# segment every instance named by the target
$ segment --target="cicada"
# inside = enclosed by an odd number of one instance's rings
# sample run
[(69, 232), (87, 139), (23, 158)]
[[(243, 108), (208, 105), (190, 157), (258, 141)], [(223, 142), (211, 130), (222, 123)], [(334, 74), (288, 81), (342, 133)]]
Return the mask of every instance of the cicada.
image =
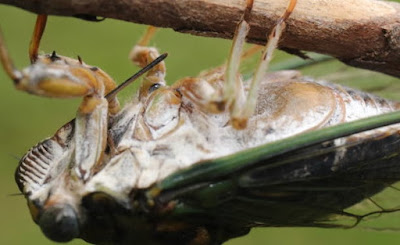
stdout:
[(1, 38), (0, 56), (5, 71), (14, 82), (17, 89), (37, 95), (60, 98), (69, 97), (83, 97), (75, 118), (61, 127), (55, 134), (34, 146), (22, 157), (16, 171), (15, 178), (19, 188), (26, 198), (32, 217), (47, 237), (54, 241), (65, 242), (78, 238), (97, 244), (220, 244), (232, 238), (245, 235), (254, 227), (353, 227), (365, 218), (385, 212), (396, 212), (396, 208), (360, 214), (348, 212), (348, 208), (392, 186), (400, 177), (398, 165), (399, 158), (400, 103), (391, 101), (346, 87), (305, 77), (295, 71), (266, 72), (269, 62), (283, 32), (288, 18), (295, 9), (296, 1), (290, 0), (288, 6), (274, 26), (253, 77), (246, 82), (238, 72), (253, 2), (247, 1), (243, 16), (237, 27), (227, 64), (204, 72), (195, 78), (184, 78), (169, 86), (165, 81), (165, 64), (157, 49), (146, 46), (154, 30), (150, 28), (143, 38), (132, 50), (130, 58), (146, 72), (136, 96), (121, 109), (116, 95), (125, 84), (117, 87), (113, 79), (99, 68), (85, 64), (80, 58), (74, 59), (53, 53), (45, 55), (38, 55), (39, 43), (48, 17), (39, 14), (30, 48), (31, 66), (22, 70), (16, 70)]

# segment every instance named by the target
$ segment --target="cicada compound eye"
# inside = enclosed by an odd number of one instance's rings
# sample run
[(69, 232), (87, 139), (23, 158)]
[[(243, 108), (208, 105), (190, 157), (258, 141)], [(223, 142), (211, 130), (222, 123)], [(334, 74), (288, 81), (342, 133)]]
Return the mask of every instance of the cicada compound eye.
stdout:
[(39, 219), (38, 223), (42, 230), (45, 235), (50, 239), (57, 242), (67, 242), (77, 237), (80, 233), (78, 216), (73, 207), (67, 204), (60, 204), (48, 208), (44, 210)]

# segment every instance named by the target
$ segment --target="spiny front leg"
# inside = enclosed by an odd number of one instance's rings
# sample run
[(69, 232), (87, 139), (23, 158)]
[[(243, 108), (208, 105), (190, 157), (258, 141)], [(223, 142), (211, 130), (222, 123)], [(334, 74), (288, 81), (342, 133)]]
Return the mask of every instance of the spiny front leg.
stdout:
[[(38, 55), (39, 44), (46, 25), (47, 15), (38, 15), (29, 50), (29, 55), (32, 65), (20, 71), (16, 69), (8, 53), (2, 36), (0, 36), (0, 59), (5, 71), (14, 82), (16, 89), (40, 96), (61, 98), (80, 97), (88, 96), (95, 93), (104, 94), (109, 92), (115, 88), (116, 84), (112, 78), (99, 68), (86, 65), (80, 58), (74, 59), (57, 55), (55, 52), (47, 55)], [(110, 115), (115, 115), (119, 110), (119, 103), (114, 96), (109, 102)]]
[(14, 68), (13, 62), (9, 56), (2, 37), (0, 35), (0, 55), (3, 66), (8, 75), (12, 78), (17, 89), (22, 90), (35, 95), (58, 98), (83, 97), (83, 100), (78, 110), (75, 122), (75, 131), (74, 136), (75, 146), (75, 153), (72, 165), (80, 179), (85, 180), (96, 170), (101, 161), (106, 144), (108, 119), (111, 116), (117, 113), (119, 109), (119, 104), (114, 95), (108, 102), (104, 95), (116, 87), (115, 82), (104, 72), (97, 68), (84, 64), (80, 58), (74, 59), (57, 55), (54, 51), (51, 55), (38, 55), (38, 51), (40, 40), (46, 24), (46, 16), (39, 15), (34, 30), (29, 53), (30, 58), (33, 63), (28, 67), (20, 71)]

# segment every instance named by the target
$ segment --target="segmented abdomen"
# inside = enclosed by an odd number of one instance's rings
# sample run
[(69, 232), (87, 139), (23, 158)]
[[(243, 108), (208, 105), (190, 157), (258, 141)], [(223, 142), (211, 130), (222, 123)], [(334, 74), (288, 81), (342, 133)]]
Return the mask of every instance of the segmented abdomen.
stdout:
[(335, 84), (325, 82), (321, 82), (322, 85), (332, 88), (340, 97), (340, 99), (343, 103), (344, 109), (345, 109), (344, 114), (345, 116), (344, 121), (351, 121), (372, 116), (386, 113), (400, 109), (400, 102), (391, 101), (375, 95), (356, 90), (343, 86)]

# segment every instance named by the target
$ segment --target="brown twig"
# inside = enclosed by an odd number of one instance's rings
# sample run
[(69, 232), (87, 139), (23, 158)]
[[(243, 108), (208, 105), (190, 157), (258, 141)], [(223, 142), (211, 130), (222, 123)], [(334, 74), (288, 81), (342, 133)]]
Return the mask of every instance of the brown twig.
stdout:
[[(299, 0), (293, 14), (289, 19), (287, 28), (280, 43), (280, 48), (295, 51), (301, 50), (312, 51), (331, 55), (350, 65), (378, 71), (395, 76), (400, 78), (400, 3), (371, 0)], [(0, 0), (1, 3), (17, 6), (36, 13), (53, 15), (76, 16), (99, 16), (164, 27), (172, 28), (177, 31), (191, 33), (197, 35), (227, 38), (231, 38), (236, 25), (245, 9), (245, 0), (96, 0)], [(287, 0), (256, 0), (250, 18), (251, 30), (248, 37), (248, 42), (259, 43), (265, 43), (267, 34), (276, 20), (283, 12), (288, 2)]]

